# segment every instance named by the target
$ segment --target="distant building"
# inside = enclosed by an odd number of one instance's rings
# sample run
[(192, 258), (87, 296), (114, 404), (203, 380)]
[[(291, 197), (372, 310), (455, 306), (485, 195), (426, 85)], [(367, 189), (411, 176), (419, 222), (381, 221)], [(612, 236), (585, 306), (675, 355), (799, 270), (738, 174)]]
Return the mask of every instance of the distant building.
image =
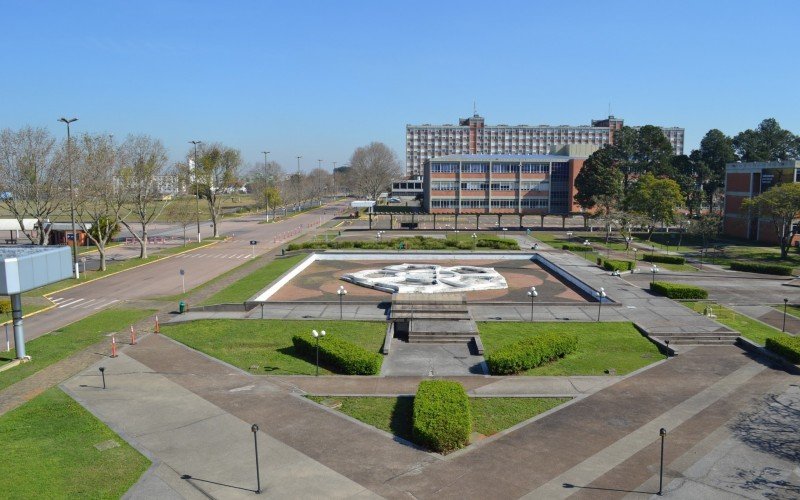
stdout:
[(574, 181), (586, 158), (594, 148), (584, 148), (583, 154), (575, 152), (576, 147), (568, 147), (560, 154), (538, 155), (450, 155), (433, 158), (424, 163), (424, 210), (428, 213), (473, 214), (565, 214), (581, 211), (574, 199), (575, 192)]
[[(431, 125), (406, 125), (406, 176), (422, 175), (424, 162), (435, 157), (470, 154), (503, 155), (530, 155), (545, 154), (567, 145), (587, 145), (599, 148), (606, 144), (613, 144), (614, 131), (623, 127), (623, 120), (612, 115), (602, 120), (593, 120), (591, 126), (549, 125), (521, 125), (511, 126), (503, 124), (487, 127), (483, 117), (476, 114), (469, 118), (459, 120), (459, 124)], [(683, 154), (684, 138), (684, 129), (676, 127), (661, 127), (677, 154)]]
[(726, 174), (724, 206), (723, 233), (729, 236), (769, 243), (777, 243), (779, 238), (770, 219), (760, 218), (742, 207), (745, 200), (752, 198), (779, 184), (800, 182), (800, 160), (786, 160), (785, 161), (763, 162), (731, 163), (726, 165)]
[(421, 198), (423, 194), (423, 184), (422, 175), (393, 182), (391, 189), (390, 196), (400, 198), (415, 198), (413, 199)]

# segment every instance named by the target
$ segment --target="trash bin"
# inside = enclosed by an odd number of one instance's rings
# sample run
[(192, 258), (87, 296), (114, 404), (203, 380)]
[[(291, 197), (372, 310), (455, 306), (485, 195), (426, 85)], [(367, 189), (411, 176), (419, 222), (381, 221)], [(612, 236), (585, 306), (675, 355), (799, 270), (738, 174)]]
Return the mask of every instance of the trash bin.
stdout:
[(180, 301), (179, 304), (179, 314), (182, 314), (186, 312), (186, 304), (184, 301)]

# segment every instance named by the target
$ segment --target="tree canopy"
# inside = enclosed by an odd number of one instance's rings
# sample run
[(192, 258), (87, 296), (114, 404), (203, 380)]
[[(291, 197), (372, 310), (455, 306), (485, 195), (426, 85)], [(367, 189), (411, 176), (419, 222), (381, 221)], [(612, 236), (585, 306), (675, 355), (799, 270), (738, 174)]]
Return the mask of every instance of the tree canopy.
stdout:
[(778, 235), (781, 254), (781, 258), (786, 259), (791, 242), (793, 222), (800, 217), (800, 183), (788, 183), (776, 186), (745, 202), (744, 206), (754, 211), (761, 217), (771, 221)]
[(755, 130), (751, 129), (746, 130), (736, 135), (732, 142), (742, 161), (772, 161), (785, 160), (792, 157), (797, 157), (800, 150), (800, 138), (789, 131), (782, 128), (774, 118), (769, 118), (762, 121)]

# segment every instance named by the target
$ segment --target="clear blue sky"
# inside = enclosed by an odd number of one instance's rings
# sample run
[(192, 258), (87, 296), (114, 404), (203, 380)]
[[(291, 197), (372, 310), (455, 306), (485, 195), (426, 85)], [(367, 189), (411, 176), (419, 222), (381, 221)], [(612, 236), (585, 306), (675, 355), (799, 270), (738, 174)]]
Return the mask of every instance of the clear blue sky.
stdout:
[(765, 117), (776, 117), (783, 127), (800, 134), (799, 1), (568, 1), (280, 1), (52, 1), (0, 0), (0, 128), (35, 125), (63, 134), (55, 119), (61, 116), (78, 116), (74, 131), (109, 132), (120, 138), (129, 133), (147, 133), (163, 139), (174, 161), (186, 154), (189, 140), (220, 141), (240, 149), (248, 162), (263, 160), (262, 149), (288, 169), (295, 169), (295, 157), (302, 154), (304, 171), (317, 166), (317, 159), (344, 164), (355, 147), (374, 141), (386, 142), (404, 160), (405, 124), (452, 123), (472, 113), (473, 99), (489, 124), (583, 124), (606, 115), (610, 101), (613, 113), (631, 125), (653, 124), (686, 128), (687, 154), (712, 127), (730, 134), (755, 126)]

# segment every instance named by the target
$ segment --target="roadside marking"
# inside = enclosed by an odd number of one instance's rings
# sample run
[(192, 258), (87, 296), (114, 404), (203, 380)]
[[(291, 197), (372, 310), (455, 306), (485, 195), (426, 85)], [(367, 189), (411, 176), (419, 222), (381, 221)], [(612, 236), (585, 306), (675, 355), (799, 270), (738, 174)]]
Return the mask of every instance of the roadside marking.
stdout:
[(59, 308), (69, 307), (80, 302), (84, 301), (86, 299), (81, 298), (80, 299), (68, 300), (65, 302), (58, 305)]

